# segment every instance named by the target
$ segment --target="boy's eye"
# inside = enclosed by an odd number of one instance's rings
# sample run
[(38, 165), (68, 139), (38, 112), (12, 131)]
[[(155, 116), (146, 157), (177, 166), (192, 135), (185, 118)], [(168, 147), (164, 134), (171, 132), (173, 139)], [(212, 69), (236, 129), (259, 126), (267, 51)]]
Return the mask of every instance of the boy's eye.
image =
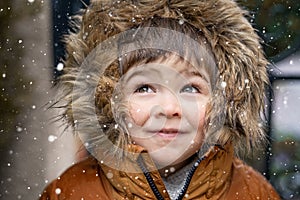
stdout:
[(188, 86), (184, 86), (181, 90), (180, 92), (193, 93), (200, 93), (200, 89), (198, 87), (191, 85), (186, 85)]
[(135, 93), (154, 93), (155, 92), (153, 88), (151, 86), (144, 84), (146, 85), (143, 85), (139, 87), (135, 90)]

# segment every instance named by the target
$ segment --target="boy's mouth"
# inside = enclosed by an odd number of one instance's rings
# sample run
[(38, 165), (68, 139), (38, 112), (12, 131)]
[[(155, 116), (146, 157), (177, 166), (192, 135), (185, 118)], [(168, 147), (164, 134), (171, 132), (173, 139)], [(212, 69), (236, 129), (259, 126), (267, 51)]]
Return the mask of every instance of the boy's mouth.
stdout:
[(168, 139), (172, 139), (176, 137), (177, 135), (181, 133), (181, 131), (180, 130), (171, 128), (172, 129), (164, 129), (166, 128), (162, 129), (156, 132), (157, 135), (164, 138)]

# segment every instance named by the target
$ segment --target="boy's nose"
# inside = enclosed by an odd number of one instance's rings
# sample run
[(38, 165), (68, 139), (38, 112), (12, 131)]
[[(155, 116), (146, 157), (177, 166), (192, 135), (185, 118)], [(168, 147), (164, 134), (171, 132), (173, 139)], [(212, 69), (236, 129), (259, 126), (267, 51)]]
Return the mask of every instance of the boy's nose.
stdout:
[(158, 105), (159, 108), (157, 108), (156, 114), (159, 118), (159, 116), (164, 116), (168, 118), (177, 117), (181, 117), (181, 106), (179, 100), (176, 96), (176, 95), (171, 92), (167, 92), (167, 93), (161, 95)]

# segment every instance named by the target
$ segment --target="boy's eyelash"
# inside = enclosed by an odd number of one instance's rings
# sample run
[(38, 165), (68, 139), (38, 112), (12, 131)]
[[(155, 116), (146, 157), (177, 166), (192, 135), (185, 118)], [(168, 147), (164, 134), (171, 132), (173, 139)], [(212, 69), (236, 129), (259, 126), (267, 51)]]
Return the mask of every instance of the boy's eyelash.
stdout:
[(147, 92), (145, 91), (138, 91), (140, 90), (147, 87), (148, 88), (152, 90), (154, 92), (155, 92), (155, 88), (148, 84), (141, 84), (137, 86), (134, 92), (136, 93), (140, 92), (138, 93)]
[[(156, 93), (157, 91), (157, 86), (155, 86), (145, 83), (136, 86), (134, 90), (134, 93)], [(202, 91), (203, 89), (201, 85), (193, 83), (191, 83), (189, 84), (185, 85), (181, 88), (180, 92), (188, 92), (187, 88), (194, 88), (192, 90), (197, 90), (192, 92), (194, 93), (200, 93), (204, 92)], [(191, 90), (191, 89), (188, 91), (191, 92)]]
[(202, 89), (199, 85), (195, 84), (187, 84), (189, 85), (185, 85), (183, 88), (183, 89), (187, 87), (191, 87), (196, 89), (197, 91), (197, 92), (201, 93)]

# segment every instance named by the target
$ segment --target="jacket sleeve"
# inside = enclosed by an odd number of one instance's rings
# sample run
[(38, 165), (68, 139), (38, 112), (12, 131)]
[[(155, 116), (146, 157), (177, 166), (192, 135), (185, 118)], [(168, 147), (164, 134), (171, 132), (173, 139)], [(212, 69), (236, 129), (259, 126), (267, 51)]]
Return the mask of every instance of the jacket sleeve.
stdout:
[(229, 191), (227, 195), (227, 199), (266, 199), (279, 200), (281, 199), (278, 194), (269, 182), (258, 172), (249, 166), (245, 164), (240, 160), (236, 158), (233, 164), (233, 174), (231, 184)]
[(78, 200), (83, 198), (85, 200), (108, 200), (112, 199), (112, 190), (110, 185), (106, 179), (106, 177), (99, 168), (97, 160), (93, 158), (87, 158), (87, 159), (74, 165), (69, 168), (56, 179), (51, 182), (44, 190), (41, 195), (40, 200)]
[(56, 194), (60, 192), (60, 189), (56, 187), (56, 184), (57, 180), (54, 181), (49, 185), (45, 188), (40, 197), (39, 200), (58, 200), (58, 194)]

